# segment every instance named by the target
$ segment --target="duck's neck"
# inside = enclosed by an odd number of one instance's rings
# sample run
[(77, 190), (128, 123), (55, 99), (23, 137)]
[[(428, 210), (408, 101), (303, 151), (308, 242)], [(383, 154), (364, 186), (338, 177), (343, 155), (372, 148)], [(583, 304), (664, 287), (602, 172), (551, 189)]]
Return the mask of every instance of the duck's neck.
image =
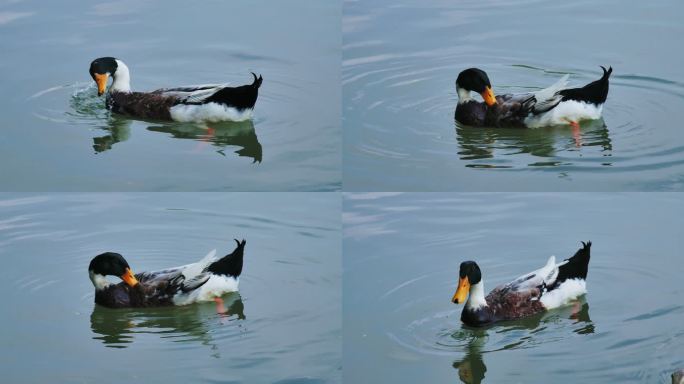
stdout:
[(470, 290), (469, 297), (466, 303), (465, 308), (475, 310), (488, 306), (485, 299), (484, 289), (484, 285), (483, 280), (479, 280), (481, 281), (476, 284), (471, 285)]
[(472, 100), (470, 91), (460, 87), (458, 85), (456, 86), (458, 98), (458, 103), (461, 104), (469, 101)]
[(89, 276), (92, 282), (96, 289), (97, 290), (102, 290), (108, 287), (110, 284), (106, 277), (100, 274), (97, 274), (91, 271), (89, 271)]
[(117, 59), (117, 68), (115, 74), (112, 75), (113, 81), (109, 91), (113, 92), (130, 92), (130, 73), (128, 67), (122, 61)]

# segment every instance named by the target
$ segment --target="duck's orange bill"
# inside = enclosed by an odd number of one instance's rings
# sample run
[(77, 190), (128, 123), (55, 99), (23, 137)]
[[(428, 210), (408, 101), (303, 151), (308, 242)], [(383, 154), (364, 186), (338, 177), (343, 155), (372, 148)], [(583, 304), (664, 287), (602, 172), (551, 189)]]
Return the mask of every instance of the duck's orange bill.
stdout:
[(465, 302), (470, 289), (470, 285), (467, 275), (466, 277), (460, 278), (459, 281), (458, 287), (452, 299), (452, 302), (458, 304)]
[(121, 276), (121, 279), (127, 284), (132, 287), (133, 287), (138, 284), (138, 281), (134, 275), (134, 274), (130, 268), (127, 268), (125, 274)]
[(494, 93), (490, 87), (486, 87), (484, 91), (481, 94), (485, 102), (488, 106), (491, 106), (497, 103)]
[(94, 74), (95, 80), (97, 84), (98, 88), (98, 96), (101, 96), (105, 91), (108, 81), (108, 79), (109, 75), (105, 73), (106, 74), (96, 74), (98, 73)]

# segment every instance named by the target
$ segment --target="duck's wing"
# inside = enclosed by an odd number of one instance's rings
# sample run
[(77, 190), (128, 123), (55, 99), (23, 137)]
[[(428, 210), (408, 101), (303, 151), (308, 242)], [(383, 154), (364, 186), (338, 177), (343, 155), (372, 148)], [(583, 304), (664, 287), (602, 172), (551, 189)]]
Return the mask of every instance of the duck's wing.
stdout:
[(536, 92), (534, 92), (533, 97), (534, 102), (531, 106), (530, 112), (535, 115), (546, 112), (556, 107), (563, 99), (561, 91), (567, 87), (569, 75), (566, 74), (554, 84), (546, 88)]
[(170, 97), (176, 98), (179, 104), (194, 105), (199, 105), (213, 102), (221, 104), (241, 110), (254, 108), (258, 95), (258, 90), (263, 80), (262, 77), (252, 73), (254, 80), (252, 84), (235, 87), (231, 87), (227, 84), (219, 84), (185, 87), (161, 89), (153, 92)]
[(153, 92), (164, 96), (176, 98), (180, 103), (187, 104), (201, 104), (207, 101), (212, 96), (222, 89), (228, 87), (228, 83), (223, 84), (211, 84), (170, 88), (159, 89)]
[(203, 259), (198, 262), (178, 267), (158, 271), (141, 273), (135, 276), (145, 289), (148, 297), (158, 297), (166, 299), (170, 299), (176, 294), (180, 292), (189, 292), (197, 289), (206, 283), (212, 275), (204, 271), (212, 262), (216, 261), (216, 250), (212, 250)]
[(525, 120), (528, 116), (540, 114), (548, 111), (554, 108), (563, 100), (563, 96), (559, 93), (567, 84), (568, 75), (564, 75), (561, 79), (551, 86), (536, 92), (532, 92), (516, 94), (505, 94), (496, 96), (497, 104), (487, 109), (487, 114), (485, 118), (486, 125), (495, 126), (525, 126)]
[(557, 264), (556, 265), (555, 256), (551, 256), (543, 267), (519, 277), (507, 284), (501, 287), (504, 293), (509, 292), (522, 292), (535, 290), (539, 290), (543, 293), (546, 289), (546, 287), (552, 286), (555, 282), (559, 273), (559, 267), (566, 263), (567, 261)]

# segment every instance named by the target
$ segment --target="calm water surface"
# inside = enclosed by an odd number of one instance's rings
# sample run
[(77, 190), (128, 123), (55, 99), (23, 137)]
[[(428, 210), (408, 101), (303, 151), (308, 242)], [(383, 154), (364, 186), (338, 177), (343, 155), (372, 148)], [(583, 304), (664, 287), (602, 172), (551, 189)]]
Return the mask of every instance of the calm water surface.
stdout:
[[(4, 383), (75, 383), (155, 382), (176, 383), (203, 382), (216, 383), (335, 383), (341, 381), (340, 203), (338, 194), (234, 194), (229, 199), (219, 194), (106, 194), (0, 195), (0, 250), (5, 266), (0, 273), (0, 287), (5, 294), (3, 315), (0, 321), (0, 361)], [(86, 272), (90, 258), (104, 251), (117, 251), (125, 256), (136, 273), (195, 262), (215, 247), (221, 255), (234, 250), (234, 237), (247, 239), (240, 293), (224, 295), (226, 313), (218, 314), (214, 302), (172, 308), (115, 310), (94, 305), (94, 290)]]
[[(684, 212), (684, 199), (678, 194), (401, 194), (345, 194), (343, 280), (344, 351), (343, 355), (345, 381), (357, 383), (397, 382), (533, 383), (550, 382), (613, 383), (670, 383), (669, 373), (684, 366), (684, 312), (682, 276), (684, 272), (681, 250), (684, 246), (679, 223)], [(486, 291), (543, 265), (551, 254), (560, 259), (569, 257), (581, 246), (580, 241), (594, 241), (587, 282), (588, 294), (570, 305), (530, 318), (479, 329), (462, 326), (459, 316), (463, 307), (450, 303), (457, 281), (460, 262), (474, 259), (481, 266)]]
[[(0, 170), (2, 190), (90, 191), (95, 190), (174, 190), (195, 191), (218, 190), (337, 190), (341, 188), (340, 101), (340, 3), (332, 1), (205, 1), (200, 4), (184, 1), (62, 1), (0, 1), (0, 88), (4, 89), (0, 117), (3, 133), (0, 142)], [(131, 69), (132, 89), (142, 91), (174, 86), (228, 82), (234, 86), (252, 82), (251, 70), (264, 76), (253, 122), (192, 124), (132, 120), (111, 115), (104, 108), (104, 98), (98, 98), (87, 68), (94, 58), (113, 55), (125, 61)]]
[[(679, 115), (684, 103), (683, 51), (670, 49), (684, 30), (680, 17), (684, 11), (684, 3), (673, 0), (656, 2), (622, 1), (575, 1), (568, 4), (550, 1), (496, 1), (398, 0), (389, 5), (384, 0), (346, 1), (343, 25), (344, 180), (346, 189), (362, 191), (372, 190), (431, 191), (459, 190), (582, 191), (609, 190), (684, 190), (684, 142)], [(479, 129), (457, 126), (453, 120), (457, 98), (454, 82), (461, 69), (478, 66), (488, 73), (496, 93), (527, 92), (547, 87), (569, 72), (571, 86), (581, 86), (601, 77), (600, 65), (614, 67), (608, 100), (604, 109), (603, 120), (583, 123), (578, 143), (568, 126), (529, 130)]]

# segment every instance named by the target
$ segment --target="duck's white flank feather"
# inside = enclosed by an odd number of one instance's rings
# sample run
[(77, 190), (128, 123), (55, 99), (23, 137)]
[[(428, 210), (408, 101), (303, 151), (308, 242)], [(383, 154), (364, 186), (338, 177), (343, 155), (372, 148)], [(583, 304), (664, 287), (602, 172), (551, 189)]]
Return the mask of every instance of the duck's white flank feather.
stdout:
[(196, 302), (207, 301), (211, 301), (215, 298), (229, 292), (233, 292), (238, 291), (239, 285), (239, 276), (238, 278), (222, 275), (212, 275), (207, 282), (197, 289), (186, 293), (182, 292), (177, 293), (173, 298), (174, 305), (186, 305)]
[[(173, 299), (175, 305), (185, 305), (200, 301), (210, 301), (217, 297), (229, 292), (238, 291), (239, 282), (239, 278), (222, 275), (215, 275), (211, 274), (209, 280), (197, 289), (187, 292), (178, 292)], [(206, 278), (209, 272), (203, 272), (210, 264), (218, 260), (216, 256), (216, 250), (214, 249), (198, 262), (178, 267), (187, 281)]]
[(536, 128), (555, 125), (564, 125), (570, 122), (578, 122), (584, 120), (593, 120), (601, 118), (603, 106), (571, 100), (561, 102), (558, 106), (549, 111), (536, 116), (532, 115), (528, 116), (524, 122), (527, 127), (532, 128)]
[(556, 288), (551, 291), (544, 293), (540, 299), (541, 302), (547, 310), (563, 306), (587, 292), (586, 287), (586, 281), (579, 279), (567, 279)]
[(253, 110), (249, 109), (241, 110), (218, 103), (210, 102), (210, 103), (194, 105), (186, 105), (182, 104), (176, 105), (170, 108), (170, 113), (173, 120), (181, 122), (192, 122), (207, 121), (211, 122), (226, 121), (243, 121), (251, 119)]

